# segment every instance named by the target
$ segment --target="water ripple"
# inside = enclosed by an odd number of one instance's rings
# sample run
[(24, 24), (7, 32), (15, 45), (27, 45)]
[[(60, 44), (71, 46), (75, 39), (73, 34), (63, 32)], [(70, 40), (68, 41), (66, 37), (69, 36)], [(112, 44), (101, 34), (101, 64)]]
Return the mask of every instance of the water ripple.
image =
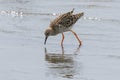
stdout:
[[(6, 16), (6, 15), (14, 17), (21, 17), (29, 15), (44, 15), (57, 16), (62, 15), (59, 13), (46, 13), (42, 12), (44, 13), (40, 12), (28, 12), (16, 11), (12, 10), (14, 11), (7, 11), (4, 10), (0, 11), (0, 13), (1, 16)], [(86, 16), (82, 18), (85, 20), (89, 20), (102, 21), (116, 22), (120, 23), (120, 20), (114, 19), (107, 19), (96, 17), (86, 17)]]

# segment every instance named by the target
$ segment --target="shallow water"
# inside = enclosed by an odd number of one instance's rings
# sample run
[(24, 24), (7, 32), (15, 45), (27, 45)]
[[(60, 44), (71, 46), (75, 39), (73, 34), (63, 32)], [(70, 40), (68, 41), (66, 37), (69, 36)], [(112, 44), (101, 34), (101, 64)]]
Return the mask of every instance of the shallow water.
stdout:
[[(27, 0), (0, 0), (0, 80), (67, 80), (71, 79), (76, 80), (119, 80), (120, 68), (120, 26), (119, 12), (120, 6), (120, 0), (79, 0), (75, 1), (73, 0), (64, 2), (64, 1), (55, 0), (51, 1), (43, 0), (35, 0), (31, 1)], [(82, 41), (82, 45), (80, 48), (77, 41), (72, 33), (68, 32), (65, 33), (64, 47), (62, 48), (60, 45), (61, 38), (61, 34), (53, 37), (49, 37), (46, 46), (44, 44), (44, 33), (45, 29), (49, 26), (50, 21), (51, 21), (60, 14), (71, 10), (75, 7), (75, 13), (82, 12), (86, 14), (74, 25), (73, 29), (78, 35)]]

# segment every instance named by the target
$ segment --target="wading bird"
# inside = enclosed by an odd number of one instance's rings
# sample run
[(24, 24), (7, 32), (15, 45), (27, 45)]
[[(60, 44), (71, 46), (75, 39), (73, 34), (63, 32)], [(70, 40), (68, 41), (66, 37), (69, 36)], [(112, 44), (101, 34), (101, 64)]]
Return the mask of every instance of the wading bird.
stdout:
[(69, 31), (70, 31), (74, 34), (77, 39), (79, 43), (80, 46), (82, 43), (78, 36), (77, 35), (73, 30), (71, 30), (73, 26), (79, 18), (83, 16), (85, 14), (82, 12), (77, 14), (73, 14), (74, 8), (73, 9), (73, 10), (69, 12), (65, 13), (61, 15), (51, 22), (49, 27), (46, 29), (44, 35), (45, 33), (45, 40), (44, 44), (46, 44), (46, 42), (49, 36), (54, 36), (60, 33), (62, 34), (61, 46), (63, 46), (64, 36), (64, 34), (62, 33)]

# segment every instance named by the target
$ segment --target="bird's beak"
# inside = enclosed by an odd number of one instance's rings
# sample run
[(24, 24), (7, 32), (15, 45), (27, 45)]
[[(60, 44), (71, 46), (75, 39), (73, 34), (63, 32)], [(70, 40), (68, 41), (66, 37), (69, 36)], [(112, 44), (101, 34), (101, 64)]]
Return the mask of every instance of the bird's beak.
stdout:
[(45, 45), (48, 37), (47, 35), (45, 38), (44, 46)]

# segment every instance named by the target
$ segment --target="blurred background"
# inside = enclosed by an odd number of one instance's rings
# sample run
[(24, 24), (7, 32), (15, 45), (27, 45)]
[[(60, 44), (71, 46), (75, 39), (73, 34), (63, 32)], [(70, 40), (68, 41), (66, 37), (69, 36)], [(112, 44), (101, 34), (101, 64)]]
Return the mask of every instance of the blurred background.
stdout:
[[(50, 1), (46, 0), (0, 0), (0, 79), (3, 80), (60, 80), (70, 80), (68, 79), (77, 80), (120, 80), (120, 53), (119, 55), (120, 49), (120, 1), (118, 0), (68, 0), (64, 1), (58, 0), (54, 0)], [(60, 45), (61, 38), (61, 34), (57, 35), (58, 36), (49, 37), (46, 45), (43, 44), (45, 36), (44, 37), (44, 32), (47, 27), (49, 27), (50, 22), (60, 15), (60, 14), (65, 13), (72, 10), (74, 7), (75, 9), (74, 13), (84, 12), (84, 16), (75, 23), (73, 29), (78, 35), (82, 41), (83, 46), (79, 47), (76, 39), (73, 34), (69, 32), (65, 32), (64, 48), (63, 49)]]

